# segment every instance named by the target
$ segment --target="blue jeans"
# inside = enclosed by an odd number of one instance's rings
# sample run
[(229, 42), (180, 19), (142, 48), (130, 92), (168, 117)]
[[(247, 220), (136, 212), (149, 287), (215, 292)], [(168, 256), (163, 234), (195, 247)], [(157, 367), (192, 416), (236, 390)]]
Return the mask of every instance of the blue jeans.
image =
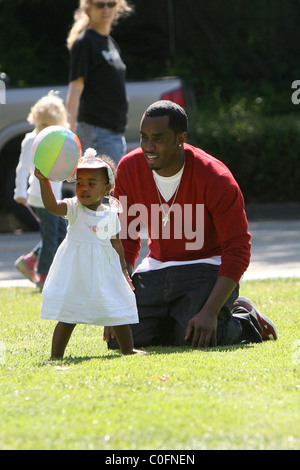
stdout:
[(49, 213), (45, 208), (41, 208), (33, 207), (34, 211), (40, 219), (40, 230), (42, 241), (39, 247), (38, 254), (39, 259), (37, 267), (37, 273), (47, 275), (58, 247), (65, 237), (66, 233), (67, 221), (62, 218)]
[[(184, 338), (189, 320), (199, 312), (205, 303), (213, 288), (217, 279), (219, 267), (200, 263), (191, 265), (177, 266), (151, 271), (134, 274), (132, 279), (135, 287), (135, 292), (139, 316), (140, 324), (131, 325), (135, 347), (143, 347), (160, 345), (165, 346), (181, 346), (188, 345)], [(217, 340), (218, 346), (262, 341), (260, 326), (254, 317), (241, 308), (237, 311), (233, 310), (233, 304), (239, 294), (239, 286), (237, 286), (232, 293), (218, 315)], [(118, 346), (112, 340), (109, 344), (109, 348), (114, 349)]]
[(127, 149), (126, 142), (125, 138), (123, 134), (114, 132), (108, 129), (102, 128), (89, 124), (85, 122), (78, 122), (76, 128), (76, 132), (82, 144), (82, 148), (83, 154), (87, 148), (94, 148), (97, 152), (98, 155), (104, 154), (108, 156), (114, 160), (117, 164), (125, 153)]

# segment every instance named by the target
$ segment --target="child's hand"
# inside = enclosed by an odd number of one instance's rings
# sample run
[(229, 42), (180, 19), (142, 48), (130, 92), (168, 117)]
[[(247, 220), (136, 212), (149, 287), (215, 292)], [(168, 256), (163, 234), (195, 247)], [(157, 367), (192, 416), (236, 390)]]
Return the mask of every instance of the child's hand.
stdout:
[(25, 198), (21, 198), (21, 197), (19, 198), (15, 198), (15, 200), (16, 202), (25, 206), (26, 206), (27, 200)]
[(103, 341), (108, 342), (115, 337), (114, 332), (112, 327), (106, 327), (108, 326), (104, 327), (103, 336)]
[(34, 173), (37, 179), (41, 181), (43, 180), (47, 180), (47, 179), (36, 167)]
[(124, 268), (123, 271), (123, 273), (129, 285), (134, 292), (135, 288), (133, 284), (132, 280), (128, 272), (127, 268)]

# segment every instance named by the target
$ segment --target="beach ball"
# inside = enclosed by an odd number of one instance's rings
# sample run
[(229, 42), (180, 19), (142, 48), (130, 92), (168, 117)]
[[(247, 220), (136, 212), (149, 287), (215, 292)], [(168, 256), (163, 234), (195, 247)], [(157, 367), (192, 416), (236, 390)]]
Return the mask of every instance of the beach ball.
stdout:
[(57, 182), (66, 180), (68, 178), (76, 171), (78, 161), (81, 156), (81, 144), (76, 134), (75, 134), (67, 128), (59, 126), (49, 126), (42, 130), (36, 137), (33, 144), (32, 150), (34, 158), (34, 163), (37, 169), (47, 178), (51, 181)]

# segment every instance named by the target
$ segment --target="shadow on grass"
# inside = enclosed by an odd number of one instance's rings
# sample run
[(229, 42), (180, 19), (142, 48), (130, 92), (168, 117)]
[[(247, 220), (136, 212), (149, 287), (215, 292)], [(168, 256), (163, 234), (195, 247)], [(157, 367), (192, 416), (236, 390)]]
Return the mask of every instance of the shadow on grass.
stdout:
[(255, 345), (255, 343), (242, 343), (242, 344), (219, 346), (204, 348), (194, 348), (191, 346), (153, 346), (144, 349), (150, 354), (175, 354), (188, 352), (189, 353), (191, 352), (206, 353), (218, 351), (229, 352), (239, 349), (249, 348), (253, 348)]
[(46, 360), (39, 365), (43, 366), (47, 366), (51, 365), (56, 366), (61, 365), (65, 367), (69, 365), (74, 365), (93, 360), (97, 359), (98, 360), (111, 360), (120, 358), (123, 355), (119, 354), (111, 354), (113, 355), (104, 354), (102, 355), (100, 354), (96, 356), (67, 356), (62, 359), (50, 359), (50, 358)]
[[(219, 346), (207, 348), (197, 349), (193, 348), (189, 346), (182, 346), (178, 347), (172, 346), (154, 346), (146, 348), (142, 348), (147, 352), (147, 355), (141, 355), (144, 357), (156, 355), (181, 354), (194, 352), (199, 354), (203, 353), (218, 352), (227, 352), (229, 353), (238, 349), (247, 349), (252, 348), (256, 345), (253, 343), (248, 343), (246, 344), (240, 344), (228, 346)], [(117, 348), (116, 350), (108, 350), (111, 351), (107, 354), (102, 354), (90, 356), (67, 356), (62, 359), (53, 360), (49, 359), (40, 365), (63, 365), (65, 368), (69, 365), (75, 365), (80, 363), (97, 359), (98, 360), (112, 360), (119, 359), (124, 357)], [(137, 355), (130, 355), (125, 357), (130, 357)]]

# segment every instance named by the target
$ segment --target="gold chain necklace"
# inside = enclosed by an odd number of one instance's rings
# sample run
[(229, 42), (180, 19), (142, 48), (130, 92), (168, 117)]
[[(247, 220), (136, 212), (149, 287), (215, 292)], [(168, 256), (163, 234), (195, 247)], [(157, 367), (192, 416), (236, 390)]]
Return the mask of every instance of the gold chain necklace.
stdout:
[(162, 220), (164, 224), (165, 227), (168, 221), (169, 223), (170, 219), (170, 213), (176, 198), (179, 188), (181, 180), (179, 183), (176, 189), (175, 193), (173, 197), (173, 200), (170, 207), (169, 208), (168, 212), (165, 212), (164, 207), (164, 205), (161, 198), (160, 193), (156, 184), (155, 182), (155, 184), (158, 196), (160, 203), (164, 216)]

